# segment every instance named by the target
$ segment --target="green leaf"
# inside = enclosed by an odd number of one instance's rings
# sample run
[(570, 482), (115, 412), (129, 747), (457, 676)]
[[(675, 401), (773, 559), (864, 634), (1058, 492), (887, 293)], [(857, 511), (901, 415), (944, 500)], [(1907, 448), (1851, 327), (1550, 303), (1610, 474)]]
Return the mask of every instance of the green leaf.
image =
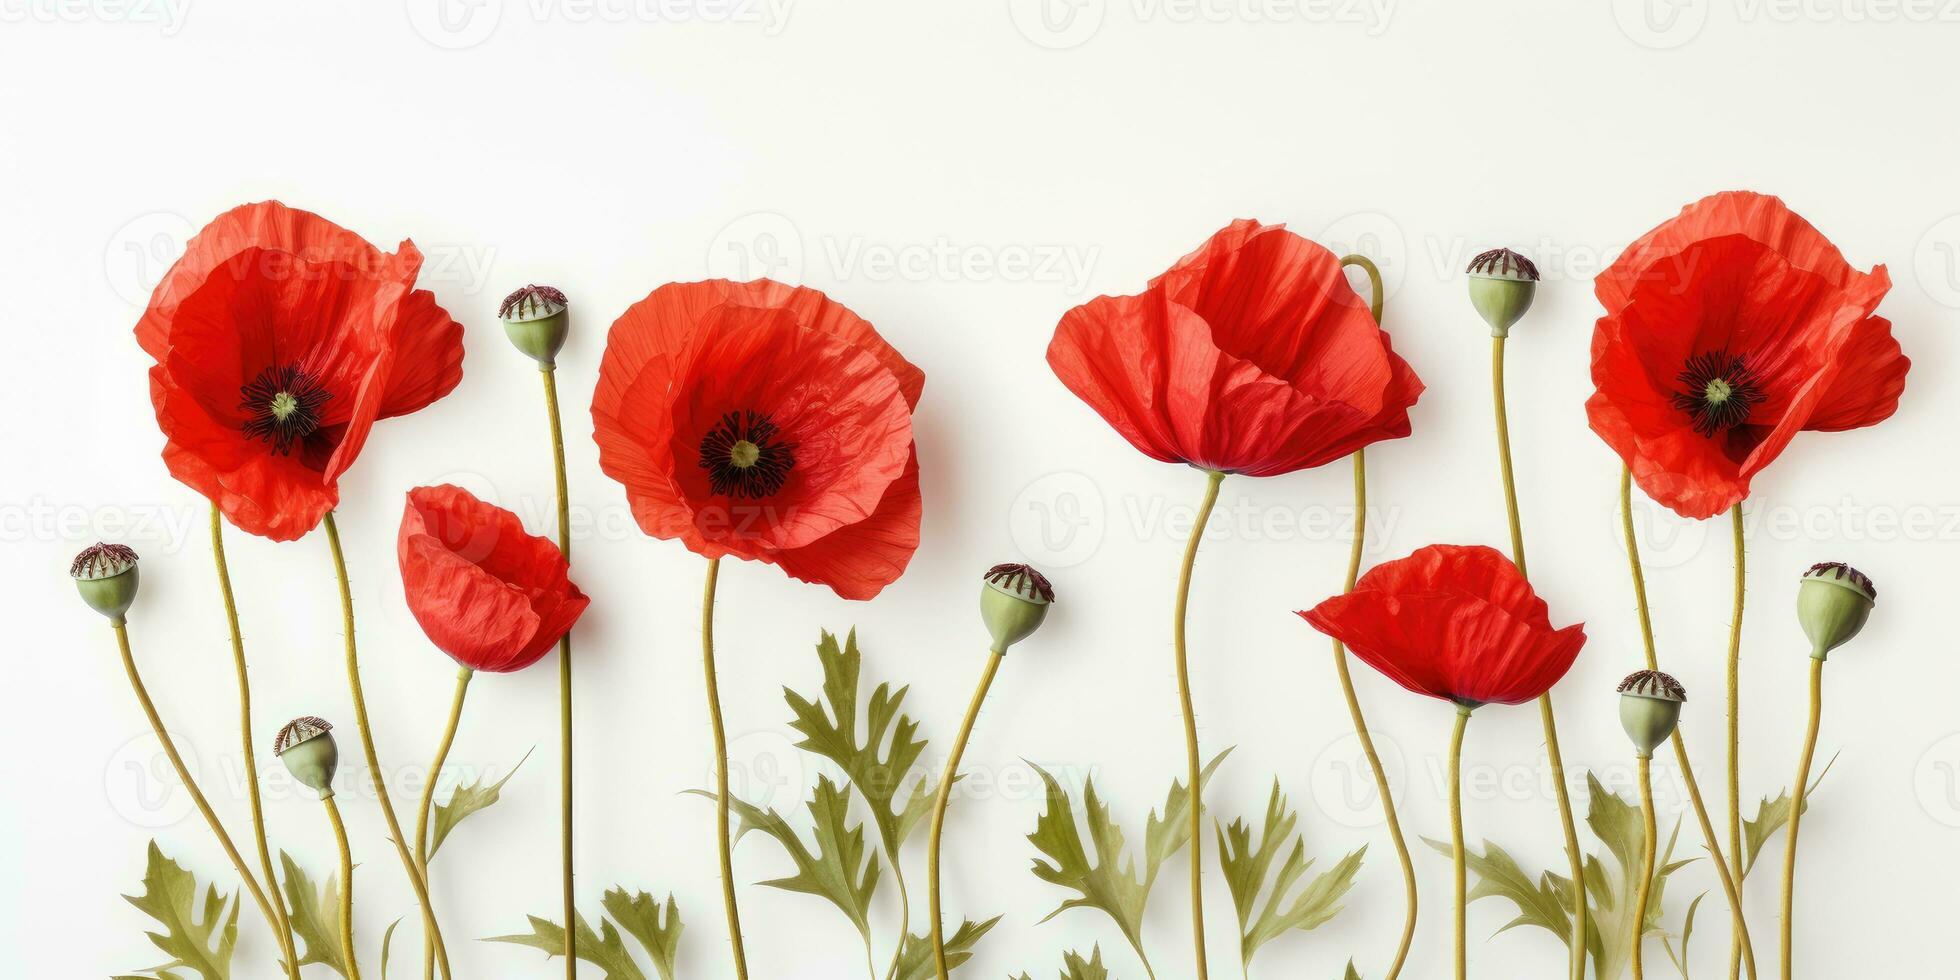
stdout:
[[(1134, 859), (1125, 855), (1124, 835), (1097, 794), (1092, 779), (1084, 782), (1085, 819), (1095, 855), (1093, 862), (1084, 843), (1069, 795), (1048, 772), (1034, 765), (1047, 787), (1047, 806), (1029, 839), (1048, 860), (1036, 859), (1031, 870), (1040, 879), (1078, 892), (1081, 897), (1068, 899), (1041, 920), (1045, 922), (1072, 908), (1096, 908), (1110, 915), (1149, 970), (1142, 943), (1142, 917), (1149, 893), (1161, 864), (1188, 841), (1189, 791), (1176, 781), (1167, 795), (1161, 820), (1154, 809), (1147, 818), (1145, 840), (1146, 870), (1138, 879)], [(1201, 771), (1201, 782), (1206, 782), (1231, 749), (1226, 749)]]
[[(577, 955), (579, 959), (593, 964), (603, 970), (603, 980), (646, 980), (645, 975), (634, 961), (611, 922), (601, 919), (602, 933), (595, 934), (581, 913), (577, 920)], [(548, 959), (565, 956), (565, 930), (552, 921), (535, 916), (526, 916), (532, 928), (531, 934), (490, 937), (486, 941), (528, 946), (544, 951)]]
[(173, 960), (145, 971), (162, 980), (183, 980), (177, 968), (189, 968), (206, 980), (229, 980), (231, 959), (237, 939), (238, 905), (210, 885), (204, 892), (201, 919), (198, 913), (199, 888), (193, 875), (174, 861), (165, 857), (153, 839), (148, 846), (143, 896), (124, 896), (131, 904), (160, 923), (166, 931), (147, 933), (152, 942)]
[[(851, 920), (866, 942), (870, 942), (869, 905), (881, 872), (877, 855), (866, 851), (862, 825), (848, 825), (850, 789), (837, 787), (827, 776), (820, 775), (812, 798), (806, 805), (813, 818), (817, 849), (814, 854), (792, 827), (772, 809), (760, 808), (730, 796), (730, 809), (739, 816), (738, 841), (752, 831), (761, 831), (781, 844), (798, 870), (794, 876), (761, 882), (767, 886), (811, 894), (828, 899)], [(714, 800), (714, 794), (703, 791), (688, 792)]]
[(1680, 934), (1680, 941), (1678, 955), (1673, 943), (1664, 935), (1662, 939), (1664, 949), (1683, 980), (1690, 980), (1688, 954), (1694, 920), (1699, 906), (1708, 893), (1704, 892), (1692, 901), (1686, 912)]
[[(1744, 879), (1752, 871), (1761, 850), (1772, 837), (1788, 823), (1791, 815), (1792, 800), (1786, 788), (1774, 799), (1762, 798), (1755, 818), (1743, 820), (1746, 858), (1743, 865)], [(1835, 754), (1811, 784), (1805, 794), (1804, 813), (1808, 811), (1808, 799), (1835, 763)]]
[(1351, 959), (1348, 963), (1345, 970), (1343, 980), (1362, 980)]
[[(1255, 952), (1268, 941), (1290, 930), (1311, 930), (1331, 919), (1342, 909), (1338, 901), (1351, 887), (1366, 848), (1348, 854), (1335, 868), (1316, 877), (1289, 905), (1284, 905), (1287, 894), (1313, 863), (1304, 856), (1304, 836), (1296, 832), (1298, 814), (1290, 809), (1275, 778), (1259, 843), (1253, 847), (1250, 827), (1240, 819), (1217, 831), (1220, 860), (1240, 918), (1242, 965), (1248, 969)], [(1258, 903), (1275, 857), (1290, 843), (1290, 850), (1262, 906)]]
[[(907, 933), (895, 964), (894, 980), (929, 980), (937, 975), (930, 935), (914, 935)], [(955, 969), (971, 958), (973, 948), (1002, 918), (997, 916), (977, 924), (969, 920), (964, 921), (954, 933), (945, 939), (949, 970)]]
[(468, 785), (459, 785), (452, 793), (447, 804), (435, 804), (429, 859), (433, 860), (437, 852), (450, 833), (463, 819), (492, 805), (499, 801), (501, 789), (516, 773), (532, 753), (528, 750), (525, 755), (501, 780), (486, 786), (481, 779)]
[(816, 649), (824, 675), (820, 704), (785, 687), (784, 697), (795, 716), (790, 726), (804, 737), (796, 746), (835, 762), (868, 804), (886, 854), (892, 857), (931, 805), (932, 797), (923, 779), (902, 805), (894, 802), (927, 743), (916, 736), (919, 723), (898, 711), (909, 687), (894, 689), (886, 682), (875, 687), (865, 714), (865, 737), (857, 739), (859, 685), (862, 661), (853, 629), (840, 649), (835, 635), (824, 630)]
[(664, 907), (644, 891), (629, 895), (624, 889), (615, 887), (603, 895), (602, 904), (606, 914), (635, 939), (647, 952), (662, 980), (673, 980), (679, 942), (683, 927), (676, 902), (670, 892)]
[[(1088, 961), (1082, 958), (1073, 949), (1064, 953), (1064, 967), (1060, 975), (1061, 980), (1110, 980), (1110, 975), (1102, 964), (1099, 946), (1092, 948), (1092, 956)], [(1016, 980), (1032, 980), (1029, 974), (1024, 972)]]
[(398, 917), (385, 931), (381, 946), (381, 980), (387, 980), (392, 938), (401, 921)]
[(318, 890), (296, 862), (282, 849), (280, 857), (284, 880), (283, 884), (294, 934), (304, 946), (298, 965), (323, 964), (344, 978), (349, 974), (343, 957), (339, 916), (340, 886), (336, 875), (330, 875)]
[[(1498, 934), (1523, 926), (1537, 927), (1551, 932), (1563, 944), (1569, 944), (1572, 927), (1568, 901), (1563, 901), (1546, 874), (1531, 875), (1524, 871), (1510, 855), (1495, 843), (1485, 840), (1482, 855), (1466, 844), (1466, 868), (1477, 876), (1466, 898), (1473, 903), (1481, 898), (1494, 897), (1509, 900), (1518, 910), (1518, 916), (1497, 930)], [(1451, 845), (1428, 838), (1422, 839), (1447, 858), (1453, 854)]]

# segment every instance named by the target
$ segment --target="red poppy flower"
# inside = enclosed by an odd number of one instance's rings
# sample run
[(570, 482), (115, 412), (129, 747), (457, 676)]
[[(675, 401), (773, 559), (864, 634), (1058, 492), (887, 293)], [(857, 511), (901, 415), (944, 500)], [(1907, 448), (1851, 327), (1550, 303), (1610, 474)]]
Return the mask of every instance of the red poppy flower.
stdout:
[(746, 283), (713, 280), (662, 286), (628, 309), (610, 329), (592, 407), (601, 468), (625, 486), (634, 517), (648, 535), (680, 541), (706, 558), (729, 555), (776, 564), (795, 578), (828, 585), (844, 598), (869, 599), (901, 574), (917, 547), (922, 504), (910, 416), (925, 378), (862, 319), (819, 291), (763, 280)]
[(1596, 391), (1586, 404), (1592, 428), (1622, 457), (1647, 495), (1688, 518), (1709, 518), (1747, 497), (1751, 478), (1774, 460), (1799, 431), (1837, 431), (1875, 424), (1894, 414), (1910, 363), (1891, 334), (1889, 320), (1871, 314), (1891, 284), (1883, 265), (1866, 274), (1853, 269), (1830, 242), (1773, 196), (1727, 191), (1695, 203), (1630, 246), (1595, 282), (1596, 292), (1607, 313), (1597, 321), (1592, 347), (1592, 372)]
[(535, 663), (569, 631), (590, 602), (568, 578), (568, 562), (552, 540), (527, 533), (515, 513), (483, 502), (458, 486), (419, 487), (409, 492), (398, 538), (398, 556), (408, 607), (431, 641), (463, 666), (479, 671), (512, 672)]
[(1300, 615), (1320, 631), (1343, 642), (1357, 657), (1409, 690), (1473, 707), (1488, 703), (1516, 704), (1535, 699), (1550, 689), (1569, 669), (1585, 641), (1582, 623), (1555, 630), (1549, 622), (1547, 607), (1513, 563), (1499, 552), (1484, 546), (1432, 545), (1368, 571), (1348, 594), (1334, 596)]
[(1134, 296), (1101, 296), (1064, 314), (1048, 350), (1048, 363), (1063, 383), (1141, 451), (1153, 458), (1221, 472), (1266, 476), (1322, 465), (1377, 441), (1409, 435), (1408, 411), (1424, 388), (1347, 281), (1333, 253), (1281, 227), (1240, 220), (1229, 225)]
[(236, 207), (200, 230), (159, 285), (135, 330), (139, 345), (157, 361), (150, 373), (152, 400), (167, 443), (162, 454), (173, 476), (211, 499), (236, 526), (276, 540), (294, 540), (313, 528), (338, 501), (337, 478), (352, 464), (375, 420), (415, 412), (451, 391), (461, 379), (462, 328), (437, 305), (431, 292), (413, 289), (422, 258), (410, 241), (388, 254), (318, 215), (269, 202)]

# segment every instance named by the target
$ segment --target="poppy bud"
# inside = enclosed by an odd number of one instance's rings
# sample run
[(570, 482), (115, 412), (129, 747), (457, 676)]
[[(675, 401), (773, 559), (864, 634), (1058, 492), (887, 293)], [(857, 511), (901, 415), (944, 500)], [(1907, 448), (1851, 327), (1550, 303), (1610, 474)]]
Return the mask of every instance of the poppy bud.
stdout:
[(1011, 645), (1029, 636), (1041, 625), (1054, 598), (1051, 583), (1039, 572), (1026, 564), (1003, 564), (992, 567), (985, 575), (980, 604), (982, 618), (992, 636), (992, 652), (1004, 654)]
[(1540, 276), (1535, 264), (1520, 254), (1508, 249), (1501, 248), (1480, 253), (1468, 266), (1470, 298), (1478, 313), (1490, 325), (1493, 337), (1507, 337), (1510, 327), (1524, 315), (1531, 305)]
[(1628, 675), (1618, 686), (1617, 691), (1621, 694), (1620, 715), (1624, 730), (1632, 741), (1640, 758), (1650, 758), (1653, 750), (1672, 735), (1676, 727), (1685, 698), (1685, 689), (1674, 677), (1657, 670), (1641, 670)]
[(299, 782), (313, 789), (325, 800), (333, 796), (332, 783), (338, 764), (337, 744), (331, 733), (332, 726), (323, 719), (312, 716), (303, 716), (290, 722), (277, 733), (274, 745), (275, 753)]
[(1803, 629), (1813, 646), (1811, 656), (1821, 661), (1834, 649), (1848, 641), (1863, 628), (1875, 603), (1876, 590), (1869, 578), (1846, 564), (1835, 562), (1814, 564), (1802, 577), (1798, 595), (1798, 616)]
[(548, 370), (555, 368), (555, 356), (565, 341), (568, 333), (568, 304), (565, 294), (556, 288), (532, 284), (525, 286), (508, 295), (500, 304), (499, 314), (509, 338), (515, 347), (538, 362), (541, 369)]
[(71, 564), (71, 574), (84, 601), (91, 607), (109, 618), (113, 625), (120, 626), (125, 623), (125, 615), (135, 599), (139, 580), (138, 555), (127, 546), (98, 543), (83, 550)]

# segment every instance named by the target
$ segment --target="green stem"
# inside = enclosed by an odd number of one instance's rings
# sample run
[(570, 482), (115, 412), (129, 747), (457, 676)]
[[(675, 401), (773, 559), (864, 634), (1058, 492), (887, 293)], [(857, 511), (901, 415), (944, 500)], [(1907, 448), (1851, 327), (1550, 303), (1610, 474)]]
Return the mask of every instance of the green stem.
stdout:
[(1793, 789), (1796, 798), (1791, 805), (1786, 844), (1781, 896), (1780, 973), (1783, 980), (1792, 978), (1792, 938), (1794, 891), (1798, 835), (1821, 718), (1823, 658), (1813, 658), (1810, 665), (1809, 684), (1809, 709), (1807, 727)]
[(353, 903), (353, 865), (347, 833), (339, 810), (332, 794), (323, 796), (322, 801), (337, 843), (340, 864), (341, 892), (338, 913), (339, 917), (341, 953), (347, 967), (349, 980), (360, 980), (354, 935), (352, 911)]
[[(1739, 899), (1739, 877), (1732, 876), (1697, 782), (1679, 725), (1669, 737), (1696, 817), (1731, 910), (1732, 930), (1741, 936), (1741, 958), (1747, 967), (1750, 980), (1755, 980), (1757, 975), (1752, 943)], [(1623, 467), (1620, 494), (1620, 507), (1623, 538), (1628, 557), (1647, 669), (1658, 670), (1656, 648), (1646, 587), (1632, 516), (1631, 471)]]
[(451, 977), (449, 962), (424, 879), (409, 849), (387, 789), (386, 782), (372, 735), (361, 683), (350, 580), (334, 515), (330, 510), (323, 518), (335, 570), (342, 611), (346, 668), (358, 732), (373, 788), (400, 860), (410, 880), (423, 914), (425, 935), (433, 940), (442, 977), (447, 980)]
[[(437, 782), (458, 729), (467, 690), (474, 671), (463, 666), (459, 670), (451, 707), (445, 729), (426, 777), (422, 794), (417, 806), (415, 841), (417, 867), (425, 882), (428, 880), (428, 864), (431, 843), (429, 839), (428, 826)], [(433, 976), (434, 960), (434, 945), (424, 940), (424, 978)]]
[[(1742, 507), (1739, 502), (1731, 507), (1733, 562), (1732, 617), (1726, 663), (1727, 727), (1728, 856), (1731, 875), (1739, 882), (1743, 880), (1742, 857), (1742, 829), (1739, 775), (1739, 658), (1744, 606), (1745, 560)], [(1731, 978), (1738, 976), (1741, 936), (1732, 928), (1731, 954)], [(1738, 892), (1738, 902), (1744, 896)]]
[(1643, 950), (1651, 887), (1656, 859), (1656, 843), (1657, 829), (1650, 774), (1650, 756), (1643, 753), (1637, 758), (1639, 787), (1644, 830), (1642, 864), (1636, 888), (1636, 898), (1632, 917), (1631, 956), (1631, 969), (1633, 980), (1643, 980)]
[(201, 814), (257, 903), (268, 924), (277, 931), (277, 919), (265, 893), (189, 771), (166, 729), (135, 663), (125, 624), (120, 621), (112, 624), (117, 639), (120, 655), (133, 691), (171, 765)]
[(942, 922), (940, 869), (942, 832), (945, 814), (960, 763), (978, 714), (1004, 657), (1003, 651), (992, 651), (989, 657), (940, 777), (930, 825), (928, 863), (928, 893), (931, 935), (935, 966), (939, 980), (949, 980), (949, 970), (944, 945)]
[(1191, 696), (1186, 643), (1186, 617), (1191, 579), (1198, 549), (1225, 474), (1208, 470), (1206, 490), (1190, 533), (1181, 568), (1175, 603), (1173, 635), (1177, 686), (1183, 721), (1190, 792), (1189, 833), (1192, 852), (1190, 866), (1191, 909), (1197, 980), (1208, 978), (1201, 883), (1202, 847), (1201, 763), (1194, 710)]
[[(566, 980), (576, 980), (576, 915), (574, 891), (573, 825), (574, 803), (573, 778), (573, 706), (571, 636), (569, 629), (558, 642), (561, 752), (561, 885), (566, 944), (565, 971)], [(541, 369), (553, 454), (559, 549), (569, 562), (571, 552), (570, 520), (564, 444), (555, 379), (555, 367), (547, 365)]]
[(228, 625), (239, 695), (240, 738), (246, 772), (248, 799), (260, 865), (270, 890), (269, 898), (277, 920), (275, 931), (285, 957), (284, 968), (289, 980), (299, 980), (298, 958), (289, 914), (279, 888), (279, 880), (270, 857), (255, 753), (249, 675), (238, 614), (223, 543), (222, 518), (215, 502), (210, 510), (210, 533), (213, 556)]
[[(1569, 875), (1575, 887), (1573, 938), (1568, 947), (1572, 980), (1584, 980), (1586, 969), (1589, 905), (1586, 889), (1583, 860), (1563, 762), (1554, 709), (1550, 694), (1548, 690), (1537, 699), (1549, 766), (1555, 777), (1554, 791), (1568, 858)], [(1506, 337), (1495, 335), (1492, 339), (1492, 395), (1501, 475), (1513, 559), (1521, 574), (1528, 575), (1520, 509), (1516, 492), (1509, 434), (1505, 374)]]
[(720, 558), (710, 559), (705, 580), (702, 613), (703, 664), (716, 767), (717, 807), (717, 843), (724, 904), (737, 980), (747, 980), (747, 966), (732, 868), (728, 769), (726, 739), (716, 675), (713, 633), (714, 609)]
[(1462, 819), (1460, 770), (1463, 738), (1471, 713), (1470, 707), (1459, 705), (1451, 741), (1449, 759), (1449, 812), (1452, 836), (1454, 915), (1454, 975), (1457, 980), (1465, 980), (1467, 973), (1467, 877)]

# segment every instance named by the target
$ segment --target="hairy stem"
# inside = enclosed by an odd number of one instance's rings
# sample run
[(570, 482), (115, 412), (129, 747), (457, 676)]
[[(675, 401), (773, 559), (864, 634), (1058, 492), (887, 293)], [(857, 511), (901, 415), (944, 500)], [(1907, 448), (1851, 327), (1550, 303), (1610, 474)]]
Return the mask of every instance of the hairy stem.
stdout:
[(1462, 820), (1460, 767), (1464, 733), (1471, 715), (1470, 707), (1458, 705), (1449, 754), (1449, 812), (1452, 836), (1454, 919), (1454, 975), (1457, 980), (1465, 980), (1467, 973), (1467, 883), (1465, 849)]
[[(1745, 569), (1744, 530), (1741, 504), (1737, 502), (1731, 509), (1733, 560), (1732, 619), (1726, 660), (1728, 839), (1730, 873), (1739, 883), (1742, 879), (1742, 829), (1739, 772), (1739, 658), (1744, 606)], [(1730, 975), (1733, 979), (1739, 975), (1741, 935), (1732, 927)], [(1742, 901), (1740, 890), (1736, 900)]]
[[(573, 714), (571, 638), (569, 629), (558, 642), (561, 751), (560, 755), (561, 825), (561, 885), (564, 920), (566, 924), (565, 980), (576, 980), (576, 914), (574, 892), (573, 827)], [(569, 562), (571, 552), (570, 522), (565, 455), (554, 367), (546, 366), (541, 370), (553, 455), (559, 549)]]
[(942, 923), (940, 871), (942, 833), (945, 814), (961, 760), (979, 712), (1004, 656), (1003, 651), (992, 651), (989, 656), (941, 775), (930, 825), (928, 861), (928, 882), (931, 937), (935, 964), (939, 980), (949, 980), (949, 971), (944, 946)]
[(1646, 922), (1656, 859), (1656, 841), (1657, 829), (1650, 774), (1650, 755), (1643, 754), (1638, 757), (1638, 779), (1644, 830), (1642, 863), (1636, 889), (1636, 899), (1632, 916), (1631, 957), (1632, 980), (1644, 980), (1643, 951)]
[(1216, 502), (1224, 476), (1222, 472), (1212, 471), (1207, 474), (1206, 489), (1190, 534), (1182, 562), (1175, 604), (1173, 633), (1176, 677), (1184, 730), (1190, 792), (1189, 831), (1191, 850), (1190, 875), (1192, 924), (1195, 954), (1195, 977), (1199, 980), (1208, 978), (1201, 883), (1202, 851), (1201, 759), (1190, 687), (1186, 642), (1186, 616), (1190, 586), (1196, 556), (1207, 522)]
[(714, 752), (717, 796), (716, 833), (724, 904), (737, 980), (747, 980), (747, 966), (732, 868), (728, 767), (726, 740), (716, 673), (713, 633), (715, 599), (720, 559), (710, 559), (705, 579), (702, 618), (703, 665)]
[(1791, 806), (1786, 843), (1781, 895), (1780, 974), (1783, 980), (1792, 978), (1792, 939), (1794, 891), (1798, 835), (1821, 718), (1822, 698), (1822, 673), (1825, 660), (1813, 658), (1810, 665), (1809, 684), (1809, 709), (1807, 727), (1794, 784), (1796, 797)]
[[(474, 672), (470, 668), (464, 667), (459, 669), (451, 707), (445, 729), (425, 779), (423, 792), (417, 806), (415, 841), (417, 868), (427, 882), (430, 845), (428, 826), (437, 782), (453, 742), (461, 718), (468, 686)], [(434, 960), (434, 945), (424, 940), (424, 977), (433, 976)]]
[(337, 844), (341, 882), (341, 892), (338, 913), (339, 917), (341, 953), (347, 967), (349, 980), (360, 980), (353, 925), (353, 865), (347, 833), (339, 809), (330, 793), (323, 797), (322, 801)]

